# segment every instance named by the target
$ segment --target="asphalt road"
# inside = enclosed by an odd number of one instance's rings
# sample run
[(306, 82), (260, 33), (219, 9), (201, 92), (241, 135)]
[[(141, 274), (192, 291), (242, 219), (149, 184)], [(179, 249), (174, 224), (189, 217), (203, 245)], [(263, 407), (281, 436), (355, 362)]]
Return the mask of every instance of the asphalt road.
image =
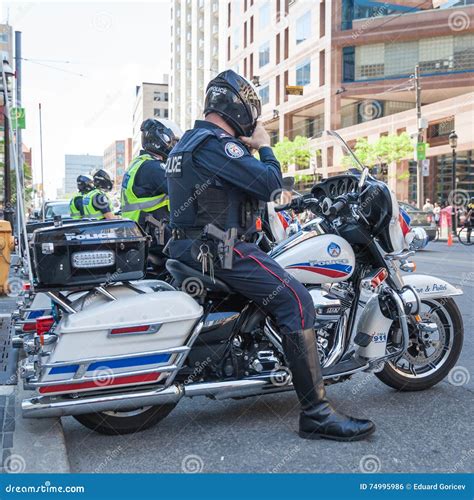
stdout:
[(183, 399), (168, 417), (155, 427), (134, 435), (111, 437), (93, 433), (70, 417), (62, 419), (72, 472), (282, 472), (362, 472), (366, 471), (395, 472), (472, 472), (474, 463), (473, 421), (474, 363), (474, 247), (464, 247), (458, 244), (448, 248), (446, 243), (432, 243), (416, 256), (417, 272), (436, 275), (462, 287), (465, 294), (456, 299), (464, 317), (465, 343), (458, 365), (470, 379), (466, 384), (454, 385), (445, 380), (430, 390), (416, 393), (399, 393), (381, 383), (374, 375), (360, 374), (347, 382), (329, 387), (328, 394), (336, 406), (349, 414), (374, 419), (378, 430), (369, 440), (353, 443), (302, 440), (297, 435), (298, 404), (294, 393), (218, 402), (203, 398)]

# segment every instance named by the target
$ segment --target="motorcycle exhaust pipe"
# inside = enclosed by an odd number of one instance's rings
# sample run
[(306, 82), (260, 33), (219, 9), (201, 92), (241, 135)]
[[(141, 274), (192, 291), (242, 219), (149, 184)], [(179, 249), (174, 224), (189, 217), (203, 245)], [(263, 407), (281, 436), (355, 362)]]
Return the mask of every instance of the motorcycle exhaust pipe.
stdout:
[(105, 411), (122, 411), (133, 410), (142, 407), (178, 402), (184, 394), (181, 386), (173, 385), (166, 389), (161, 389), (157, 388), (131, 393), (109, 394), (104, 394), (73, 399), (69, 395), (65, 396), (42, 396), (24, 400), (21, 405), (24, 418), (35, 418), (56, 417), (94, 413)]
[(176, 403), (183, 397), (205, 396), (218, 399), (246, 397), (290, 390), (292, 389), (291, 378), (288, 372), (282, 370), (269, 375), (252, 377), (248, 379), (212, 382), (200, 382), (183, 386), (175, 384), (165, 389), (155, 388), (132, 393), (108, 394), (80, 397), (73, 399), (69, 395), (63, 396), (42, 396), (22, 401), (23, 418), (33, 418), (56, 417), (85, 414), (106, 411), (124, 411), (131, 410), (146, 406), (152, 406), (170, 403)]

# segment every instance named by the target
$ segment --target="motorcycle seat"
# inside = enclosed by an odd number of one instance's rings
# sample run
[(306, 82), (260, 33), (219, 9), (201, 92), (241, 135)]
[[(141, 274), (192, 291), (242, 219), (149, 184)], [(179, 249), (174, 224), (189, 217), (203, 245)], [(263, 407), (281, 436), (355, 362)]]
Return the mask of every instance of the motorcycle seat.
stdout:
[(187, 284), (188, 284), (190, 293), (194, 294), (200, 288), (204, 290), (226, 294), (229, 294), (233, 293), (227, 284), (217, 278), (213, 280), (207, 275), (177, 260), (171, 259), (166, 260), (166, 268), (176, 281), (178, 286), (182, 286), (184, 284), (185, 288), (188, 288)]

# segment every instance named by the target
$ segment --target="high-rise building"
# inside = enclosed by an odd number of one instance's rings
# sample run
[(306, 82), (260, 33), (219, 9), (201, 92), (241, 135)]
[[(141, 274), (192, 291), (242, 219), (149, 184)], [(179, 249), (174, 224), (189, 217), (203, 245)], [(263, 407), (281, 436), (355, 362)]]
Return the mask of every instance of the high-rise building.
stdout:
[(91, 174), (98, 169), (103, 168), (103, 156), (98, 156), (90, 155), (65, 155), (65, 167), (64, 190), (64, 195), (69, 195), (77, 191), (77, 185), (76, 180), (79, 175), (84, 174)]
[(136, 87), (135, 106), (134, 104), (133, 119), (132, 156), (138, 155), (141, 145), (141, 137), (140, 126), (145, 119), (152, 118), (169, 118), (169, 96), (168, 75), (164, 75), (164, 83), (154, 83), (144, 82), (140, 85)]
[[(13, 64), (13, 53), (12, 30), (11, 26), (3, 24), (0, 24), (0, 48), (1, 62), (6, 61), (10, 64), (10, 68)], [(4, 166), (5, 158), (5, 123), (3, 110), (4, 100), (3, 92), (0, 92), (0, 164)], [(4, 196), (4, 169), (0, 168), (0, 201), (3, 202)], [(1, 74), (0, 79), (1, 81)]]
[(132, 159), (132, 139), (130, 138), (123, 140), (116, 140), (105, 149), (103, 159), (103, 166), (105, 170), (107, 170), (114, 179), (115, 185), (117, 189), (121, 184), (124, 173)]
[(171, 0), (171, 58), (170, 99), (170, 117), (184, 130), (190, 128), (195, 120), (202, 115), (205, 88), (209, 80), (219, 73), (219, 20), (222, 16), (221, 10), (228, 7), (220, 0)]
[[(447, 200), (451, 187), (452, 169), (451, 149), (448, 143), (448, 135), (454, 128), (458, 136), (458, 188), (474, 193), (474, 92), (474, 5), (472, 0), (419, 2), (344, 0), (244, 0), (224, 2), (225, 19), (220, 29), (221, 66), (235, 69), (256, 82), (263, 104), (263, 121), (274, 143), (286, 137), (292, 139), (299, 135), (310, 138), (312, 146), (321, 153), (309, 168), (290, 168), (289, 174), (300, 176), (329, 176), (346, 169), (341, 164), (342, 150), (334, 145), (323, 132), (328, 129), (337, 130), (352, 146), (359, 137), (366, 137), (371, 142), (384, 135), (406, 131), (415, 138), (419, 125), (415, 108), (416, 95), (413, 76), (418, 63), (421, 75), (421, 107), (430, 162), (429, 175), (424, 178), (425, 195), (434, 199)], [(387, 181), (400, 197), (413, 199), (416, 191), (416, 164), (408, 159), (402, 162), (388, 166)], [(302, 95), (292, 95), (292, 91), (298, 92), (302, 87)]]

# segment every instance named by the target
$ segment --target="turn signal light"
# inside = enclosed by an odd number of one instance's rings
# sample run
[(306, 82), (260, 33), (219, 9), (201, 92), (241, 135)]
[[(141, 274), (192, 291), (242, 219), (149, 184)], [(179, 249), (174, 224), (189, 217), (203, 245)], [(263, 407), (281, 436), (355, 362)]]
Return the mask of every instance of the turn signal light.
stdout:
[(38, 335), (43, 335), (48, 332), (49, 332), (54, 323), (54, 318), (51, 316), (43, 316), (36, 319), (36, 331)]
[(27, 322), (29, 323), (24, 323), (22, 326), (22, 331), (25, 332), (34, 332), (36, 329), (36, 322)]
[(384, 282), (388, 276), (388, 273), (386, 269), (382, 268), (371, 280), (371, 285), (374, 289), (376, 288)]

